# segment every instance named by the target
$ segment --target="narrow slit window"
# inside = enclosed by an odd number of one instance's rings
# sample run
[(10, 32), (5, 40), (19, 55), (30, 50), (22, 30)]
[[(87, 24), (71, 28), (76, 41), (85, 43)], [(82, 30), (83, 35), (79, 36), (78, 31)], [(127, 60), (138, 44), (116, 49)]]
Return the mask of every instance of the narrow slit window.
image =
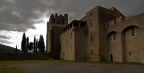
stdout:
[(71, 34), (71, 40), (72, 38), (72, 32)]
[(90, 26), (94, 25), (93, 24), (93, 19), (91, 17), (90, 22)]
[(135, 36), (135, 33), (134, 28), (131, 28), (131, 35), (134, 36)]
[(131, 52), (127, 53), (130, 55), (128, 56), (131, 56)]
[(114, 32), (113, 37), (113, 39), (116, 40), (116, 36)]
[(93, 42), (93, 35), (91, 33), (91, 42)]

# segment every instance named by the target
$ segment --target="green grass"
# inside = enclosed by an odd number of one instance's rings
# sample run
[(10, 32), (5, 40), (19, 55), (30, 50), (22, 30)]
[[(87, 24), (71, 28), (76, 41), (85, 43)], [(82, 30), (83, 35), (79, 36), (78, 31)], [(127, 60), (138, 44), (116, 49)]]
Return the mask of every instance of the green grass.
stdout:
[(13, 61), (15, 60), (12, 60), (8, 61), (0, 61), (0, 65), (4, 65), (15, 64), (49, 64), (62, 63), (88, 63), (101, 64), (139, 64), (144, 65), (142, 63), (134, 62), (102, 62), (88, 61), (77, 61), (63, 60), (21, 60)]
[(21, 60), (13, 61), (15, 60), (12, 60), (8, 61), (0, 61), (0, 65), (4, 65), (15, 64), (50, 64), (63, 63), (87, 63), (100, 64), (139, 64), (143, 65), (143, 64), (136, 62), (102, 62), (88, 61), (77, 61), (63, 60)]
[(14, 64), (48, 64), (61, 63), (76, 63), (74, 61), (62, 60), (19, 60), (17, 61), (11, 60), (9, 61), (0, 61), (0, 65), (5, 64), (3, 65)]
[(13, 65), (20, 64), (48, 64), (46, 65), (51, 64), (67, 64), (76, 63), (80, 63), (95, 64), (123, 64), (138, 65), (144, 65), (144, 64), (139, 63), (135, 62), (101, 62), (87, 61), (88, 62), (84, 61), (83, 62), (81, 61), (76, 61), (62, 60), (21, 60), (15, 61), (11, 60), (9, 61), (0, 61), (0, 73), (24, 73), (24, 70), (22, 70), (18, 68), (13, 66)]
[(6, 65), (2, 64), (4, 65), (0, 65), (0, 73), (24, 73), (24, 71), (18, 68), (9, 66), (10, 65)]

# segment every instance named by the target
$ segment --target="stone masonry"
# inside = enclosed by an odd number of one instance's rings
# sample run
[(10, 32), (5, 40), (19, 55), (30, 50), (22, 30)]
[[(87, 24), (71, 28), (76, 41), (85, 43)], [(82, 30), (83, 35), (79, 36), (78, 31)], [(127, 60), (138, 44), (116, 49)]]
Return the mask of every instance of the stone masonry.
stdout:
[(139, 62), (144, 63), (144, 17), (144, 13), (134, 16), (125, 17), (123, 14), (114, 7), (109, 8), (109, 9), (101, 7), (102, 6), (98, 6), (87, 12), (83, 18), (79, 20), (73, 20), (72, 22), (68, 24), (68, 16), (66, 13), (64, 16), (60, 15), (59, 17), (56, 13), (56, 15), (51, 15), (50, 19), (48, 23), (47, 36), (47, 52), (51, 52), (52, 53), (54, 57), (58, 57), (66, 60), (85, 61), (100, 61), (129, 62)]

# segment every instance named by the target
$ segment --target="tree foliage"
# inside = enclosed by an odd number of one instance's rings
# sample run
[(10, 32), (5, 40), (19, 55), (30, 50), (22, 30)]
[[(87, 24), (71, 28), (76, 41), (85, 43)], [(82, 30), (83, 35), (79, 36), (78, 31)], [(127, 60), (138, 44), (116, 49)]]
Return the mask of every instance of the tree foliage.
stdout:
[(38, 44), (39, 50), (40, 52), (44, 52), (45, 48), (44, 39), (42, 35), (40, 35), (39, 43)]
[(24, 33), (22, 37), (21, 48), (23, 52), (39, 52), (37, 51), (42, 52), (46, 51), (45, 50), (45, 48), (44, 39), (42, 35), (41, 34), (38, 42), (38, 39), (36, 39), (35, 35), (34, 38), (33, 42), (30, 42), (29, 44), (29, 37), (26, 38), (26, 34)]
[(29, 45), (29, 37), (27, 37), (26, 42), (26, 53), (28, 51)]
[(15, 52), (17, 52), (17, 44), (16, 47)]
[(36, 39), (34, 35), (34, 40), (33, 45), (34, 43), (33, 47), (34, 45), (34, 52), (37, 52), (36, 41)]
[(30, 41), (28, 50), (31, 52), (33, 48), (33, 42), (31, 42)]
[(22, 37), (21, 48), (23, 52), (26, 52), (26, 37), (25, 32)]

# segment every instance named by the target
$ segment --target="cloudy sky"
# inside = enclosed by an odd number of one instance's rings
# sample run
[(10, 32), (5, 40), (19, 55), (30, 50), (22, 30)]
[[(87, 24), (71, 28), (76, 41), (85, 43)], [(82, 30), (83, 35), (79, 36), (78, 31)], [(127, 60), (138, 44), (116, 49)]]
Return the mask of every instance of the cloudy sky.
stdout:
[(17, 44), (19, 49), (21, 45), (22, 34), (25, 32), (26, 34), (30, 39), (30, 41), (33, 41), (33, 37), (36, 36), (38, 39), (40, 34), (44, 35), (44, 39), (46, 35), (46, 24), (49, 19), (49, 16), (52, 14), (59, 13), (63, 14), (65, 13), (69, 14), (69, 22), (74, 19), (81, 19), (87, 11), (99, 5), (100, 6), (107, 8), (113, 7), (114, 6), (126, 16), (132, 15), (136, 15), (144, 12), (144, 0), (0, 0), (0, 44), (8, 45), (14, 47), (15, 47)]

